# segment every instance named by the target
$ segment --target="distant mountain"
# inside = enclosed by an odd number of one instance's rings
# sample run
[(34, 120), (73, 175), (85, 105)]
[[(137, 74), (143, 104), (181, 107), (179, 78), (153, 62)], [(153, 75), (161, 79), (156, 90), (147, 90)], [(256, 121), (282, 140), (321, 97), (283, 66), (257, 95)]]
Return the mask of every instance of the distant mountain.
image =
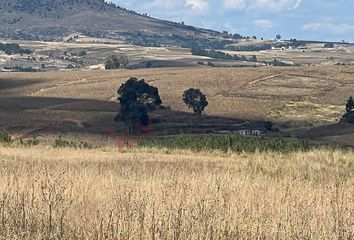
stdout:
[(107, 37), (121, 39), (127, 39), (133, 42), (135, 38), (142, 43), (151, 41), (151, 39), (145, 40), (147, 36), (152, 37), (163, 36), (171, 38), (178, 36), (185, 38), (193, 37), (202, 39), (220, 35), (219, 32), (186, 26), (182, 23), (177, 23), (151, 18), (145, 14), (143, 15), (124, 9), (113, 4), (107, 3), (103, 0), (0, 0), (0, 37), (19, 39), (42, 40), (48, 40), (61, 38), (74, 33), (78, 33), (98, 37)]

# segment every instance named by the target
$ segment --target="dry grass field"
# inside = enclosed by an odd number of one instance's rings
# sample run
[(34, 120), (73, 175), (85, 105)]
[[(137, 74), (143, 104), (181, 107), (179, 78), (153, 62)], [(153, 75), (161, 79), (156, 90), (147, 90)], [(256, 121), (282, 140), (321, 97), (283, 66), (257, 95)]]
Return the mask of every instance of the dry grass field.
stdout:
[(339, 151), (317, 150), (287, 154), (266, 153), (242, 154), (193, 153), (180, 151), (167, 154), (162, 150), (139, 150), (122, 154), (114, 149), (78, 150), (65, 149), (0, 147), (0, 239), (354, 239), (354, 154)]

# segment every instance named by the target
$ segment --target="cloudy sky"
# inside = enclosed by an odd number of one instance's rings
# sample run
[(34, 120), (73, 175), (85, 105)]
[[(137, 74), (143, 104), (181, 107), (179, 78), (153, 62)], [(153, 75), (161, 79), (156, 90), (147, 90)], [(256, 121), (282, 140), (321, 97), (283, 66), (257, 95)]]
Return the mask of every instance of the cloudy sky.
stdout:
[(259, 37), (272, 38), (279, 33), (285, 38), (294, 38), (306, 40), (322, 40), (339, 41), (343, 40), (347, 41), (354, 42), (354, 0), (111, 0), (118, 5), (135, 10), (141, 13), (147, 13), (154, 17), (180, 22), (183, 21), (187, 24), (205, 28), (209, 28), (217, 30), (227, 30), (232, 33), (238, 33), (249, 36), (255, 35)]

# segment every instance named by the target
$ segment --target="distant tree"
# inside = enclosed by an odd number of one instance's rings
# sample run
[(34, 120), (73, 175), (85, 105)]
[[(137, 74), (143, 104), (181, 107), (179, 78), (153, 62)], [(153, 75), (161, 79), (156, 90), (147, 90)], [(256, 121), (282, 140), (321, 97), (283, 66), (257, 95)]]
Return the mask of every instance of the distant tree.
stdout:
[(324, 48), (334, 48), (334, 43), (332, 42), (328, 43), (326, 43), (324, 44)]
[(143, 79), (139, 80), (136, 78), (131, 78), (121, 85), (117, 92), (119, 96), (118, 100), (121, 106), (119, 113), (115, 119), (117, 121), (123, 121), (127, 126), (130, 133), (139, 125), (147, 126), (148, 122), (148, 112), (152, 111), (158, 108), (162, 103), (159, 93), (157, 88), (149, 85)]
[(351, 97), (347, 100), (346, 107), (346, 113), (349, 114), (353, 112), (354, 108), (354, 102), (353, 97)]
[(87, 56), (87, 52), (83, 50), (81, 51), (77, 54), (77, 55), (81, 57)]
[(209, 54), (209, 52), (203, 48), (198, 46), (193, 46), (191, 49), (191, 51), (192, 55), (203, 56), (208, 56)]
[(282, 38), (280, 34), (277, 34), (276, 37), (277, 40), (280, 40)]
[(348, 99), (345, 107), (346, 109), (346, 113), (342, 116), (341, 121), (347, 122), (350, 123), (354, 123), (354, 102), (353, 97), (349, 97), (349, 99)]
[(183, 93), (183, 101), (190, 109), (192, 108), (194, 113), (198, 115), (201, 115), (206, 107), (208, 106), (208, 102), (205, 95), (198, 89), (196, 89), (190, 88)]
[(257, 62), (257, 58), (256, 55), (253, 55), (250, 59), (251, 62)]
[(129, 61), (128, 56), (124, 54), (120, 54), (118, 55), (113, 55), (107, 58), (105, 64), (105, 69), (109, 70), (110, 69), (117, 69), (121, 67), (122, 65), (124, 66), (128, 65)]
[(0, 51), (4, 51), (6, 55), (19, 54), (29, 54), (34, 53), (31, 50), (27, 49), (23, 49), (19, 44), (9, 43), (0, 43)]
[(152, 68), (153, 67), (153, 63), (151, 61), (147, 61), (149, 62), (146, 62), (146, 68)]
[(237, 34), (235, 34), (231, 37), (234, 39), (241, 39), (245, 38), (241, 35), (236, 33)]
[(210, 67), (215, 67), (215, 64), (213, 62), (209, 61), (208, 61), (207, 65)]

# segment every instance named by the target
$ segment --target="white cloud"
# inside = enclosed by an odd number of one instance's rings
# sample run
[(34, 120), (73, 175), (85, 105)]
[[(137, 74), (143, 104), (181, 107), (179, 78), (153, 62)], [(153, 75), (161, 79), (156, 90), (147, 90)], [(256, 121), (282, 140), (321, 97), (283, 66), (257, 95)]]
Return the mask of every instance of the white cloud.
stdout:
[(255, 0), (252, 7), (251, 5), (251, 7), (262, 8), (268, 9), (276, 11), (280, 11), (286, 9), (288, 9), (289, 10), (298, 8), (301, 3), (302, 0)]
[(241, 10), (245, 8), (246, 6), (246, 0), (225, 0), (223, 6), (227, 9), (232, 9)]
[(209, 9), (209, 3), (207, 1), (203, 0), (186, 0), (185, 5), (187, 7), (191, 8), (192, 10), (201, 11), (205, 12), (206, 11)]
[(312, 31), (317, 31), (330, 33), (335, 34), (341, 34), (349, 32), (354, 31), (354, 25), (346, 24), (339, 24), (331, 22), (315, 22), (311, 23), (308, 23), (303, 26), (304, 31), (305, 30)]
[(299, 7), (302, 1), (303, 0), (224, 0), (223, 4), (225, 9), (231, 9), (242, 10), (246, 8), (251, 9), (263, 9), (275, 11), (290, 10), (295, 9)]
[(274, 25), (272, 21), (268, 19), (257, 19), (253, 21), (253, 23), (254, 25), (265, 29), (268, 28), (272, 28)]

